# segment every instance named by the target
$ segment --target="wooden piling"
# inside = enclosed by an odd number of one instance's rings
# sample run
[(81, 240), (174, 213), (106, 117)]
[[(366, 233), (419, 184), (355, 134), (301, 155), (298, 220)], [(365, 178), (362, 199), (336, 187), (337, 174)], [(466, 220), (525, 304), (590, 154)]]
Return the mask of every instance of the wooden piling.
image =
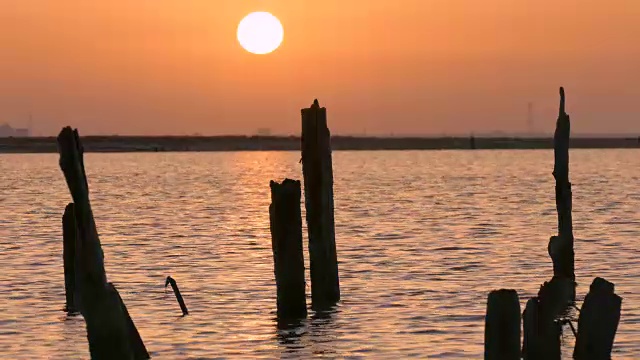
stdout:
[(150, 359), (150, 356), (136, 327), (131, 317), (128, 312), (127, 308), (119, 293), (115, 287), (112, 283), (108, 283), (108, 288), (113, 290), (118, 297), (120, 306), (122, 310), (124, 316), (126, 328), (128, 335), (129, 343), (132, 353), (134, 360), (143, 360)]
[(65, 284), (65, 294), (66, 300), (65, 309), (69, 314), (77, 312), (77, 308), (75, 303), (76, 291), (76, 281), (75, 266), (76, 258), (75, 254), (76, 250), (76, 236), (77, 230), (75, 220), (74, 203), (69, 203), (66, 207), (62, 218), (63, 232), (63, 260)]
[(607, 360), (611, 358), (611, 353), (620, 318), (621, 306), (622, 298), (614, 293), (614, 285), (602, 278), (595, 278), (590, 287), (590, 291), (585, 297), (578, 321), (578, 330), (573, 357), (577, 360)]
[(538, 297), (533, 297), (527, 301), (523, 315), (523, 341), (522, 354), (524, 360), (535, 360), (542, 359), (539, 349), (540, 349), (540, 339), (538, 335), (539, 332), (538, 327)]
[(524, 360), (559, 360), (561, 357), (560, 343), (561, 333), (561, 328), (560, 324), (556, 322), (550, 311), (546, 308), (547, 304), (541, 303), (539, 297), (534, 297), (528, 300), (523, 315), (523, 333), (524, 331), (522, 354)]
[(126, 320), (123, 313), (119, 298), (114, 287), (105, 287), (98, 290), (96, 286), (89, 289), (84, 289), (81, 291), (83, 300), (82, 312), (86, 325), (90, 356), (92, 360), (123, 359), (134, 359)]
[(63, 172), (74, 203), (74, 212), (77, 231), (75, 268), (77, 293), (76, 304), (80, 304), (79, 309), (85, 319), (91, 359), (141, 359), (140, 355), (136, 352), (137, 342), (134, 331), (130, 329), (133, 324), (116, 290), (107, 280), (104, 268), (104, 258), (89, 199), (89, 191), (83, 161), (83, 149), (77, 131), (65, 126), (60, 133), (57, 139), (60, 156), (60, 166)]
[(188, 310), (184, 302), (184, 301), (177, 284), (175, 280), (170, 276), (169, 275), (166, 279), (165, 284), (165, 288), (170, 284), (173, 290), (180, 307), (182, 311), (183, 316), (189, 315), (188, 314)]
[(319, 106), (318, 101), (314, 100), (310, 108), (301, 109), (302, 119), (302, 158), (305, 193), (306, 218), (308, 228), (312, 302), (312, 307), (319, 310), (329, 308), (340, 300), (340, 293), (338, 267), (335, 236), (332, 159), (330, 140), (330, 132), (327, 126), (326, 109)]
[(270, 181), (271, 195), (272, 201), (269, 208), (270, 218), (270, 228), (272, 239), (272, 245), (277, 293), (277, 314), (279, 323), (285, 324), (289, 321), (294, 321), (306, 318), (307, 314), (306, 303), (302, 238), (302, 219), (300, 206), (301, 194), (301, 188), (300, 181), (285, 179), (281, 184), (274, 181)]
[(521, 327), (520, 314), (520, 307), (518, 295), (515, 290), (505, 289), (491, 291), (488, 296), (487, 309), (485, 321), (485, 344), (484, 359), (516, 360), (520, 360), (520, 331)]
[(569, 152), (570, 130), (570, 117), (565, 111), (565, 94), (564, 89), (560, 86), (560, 101), (559, 112), (554, 135), (554, 166), (553, 175), (555, 179), (556, 205), (558, 217), (558, 235), (551, 238), (549, 243), (548, 250), (553, 262), (554, 272), (554, 277), (561, 277), (575, 280), (574, 265), (574, 240), (572, 224), (572, 199), (571, 184), (569, 181)]

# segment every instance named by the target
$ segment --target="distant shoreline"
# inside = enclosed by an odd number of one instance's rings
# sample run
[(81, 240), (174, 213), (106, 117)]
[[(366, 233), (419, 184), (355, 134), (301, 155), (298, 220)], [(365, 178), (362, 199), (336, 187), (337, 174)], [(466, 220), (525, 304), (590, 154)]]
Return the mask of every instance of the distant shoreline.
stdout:
[[(296, 136), (127, 136), (86, 136), (81, 138), (86, 152), (172, 152), (195, 151), (300, 151), (300, 138)], [(427, 150), (472, 149), (471, 137), (366, 137), (332, 136), (332, 150)], [(543, 138), (503, 137), (478, 137), (473, 140), (476, 149), (553, 149), (553, 139), (549, 137)], [(57, 153), (56, 137), (30, 137), (28, 138), (0, 138), (0, 153)], [(640, 137), (608, 138), (571, 138), (571, 148), (596, 149), (609, 149), (640, 148)]]

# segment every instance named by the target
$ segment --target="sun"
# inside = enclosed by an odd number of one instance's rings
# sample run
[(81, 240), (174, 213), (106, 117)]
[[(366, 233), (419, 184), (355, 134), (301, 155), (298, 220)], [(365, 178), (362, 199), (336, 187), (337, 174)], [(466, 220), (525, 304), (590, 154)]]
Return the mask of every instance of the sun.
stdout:
[(237, 37), (239, 42), (244, 49), (254, 54), (267, 54), (272, 52), (278, 48), (282, 42), (284, 33), (283, 28), (280, 22), (275, 16), (268, 12), (254, 12), (249, 14), (240, 21), (237, 31)]

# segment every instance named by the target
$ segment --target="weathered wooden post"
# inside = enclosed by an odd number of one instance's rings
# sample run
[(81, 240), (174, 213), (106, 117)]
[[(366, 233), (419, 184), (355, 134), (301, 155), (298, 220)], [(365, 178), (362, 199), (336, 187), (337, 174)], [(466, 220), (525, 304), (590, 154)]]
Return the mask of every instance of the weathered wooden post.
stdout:
[(333, 305), (340, 300), (340, 293), (338, 267), (335, 236), (332, 158), (330, 140), (330, 132), (327, 126), (326, 109), (319, 106), (318, 101), (314, 100), (310, 108), (302, 109), (302, 158), (305, 193), (306, 218), (308, 227), (311, 281), (312, 305), (313, 309), (325, 309)]
[(274, 262), (274, 269), (277, 291), (277, 314), (279, 322), (285, 325), (290, 321), (294, 322), (307, 317), (305, 286), (303, 250), (302, 243), (302, 221), (300, 205), (301, 195), (301, 188), (300, 181), (286, 179), (280, 184), (274, 181), (270, 181), (271, 195), (272, 201), (269, 207), (270, 219), (270, 228), (272, 239), (272, 246)]
[(150, 355), (149, 355), (141, 337), (132, 319), (129, 314), (126, 306), (119, 293), (115, 287), (112, 283), (108, 283), (106, 287), (110, 290), (112, 289), (118, 297), (119, 303), (121, 308), (124, 315), (126, 329), (128, 334), (128, 338), (134, 360), (143, 359), (150, 359)]
[(572, 224), (572, 199), (571, 184), (569, 181), (569, 152), (570, 130), (570, 117), (565, 111), (565, 94), (564, 89), (560, 86), (560, 105), (556, 128), (554, 135), (554, 166), (553, 175), (555, 179), (556, 205), (558, 217), (558, 236), (551, 237), (548, 248), (549, 254), (552, 258), (554, 270), (554, 277), (558, 277), (575, 280), (574, 265), (574, 240)]
[(487, 309), (485, 320), (485, 346), (484, 359), (516, 360), (520, 360), (520, 333), (521, 335), (520, 307), (518, 295), (515, 290), (507, 289), (491, 291), (488, 296)]
[(65, 284), (65, 296), (66, 298), (65, 311), (71, 314), (77, 312), (77, 308), (75, 303), (76, 291), (76, 281), (75, 266), (76, 258), (75, 254), (76, 248), (76, 238), (77, 230), (75, 220), (74, 203), (69, 203), (66, 207), (62, 218), (63, 232), (63, 260)]
[(74, 212), (77, 231), (75, 271), (79, 308), (85, 320), (90, 353), (92, 359), (147, 359), (149, 356), (117, 291), (107, 280), (104, 268), (104, 258), (89, 199), (89, 191), (83, 161), (83, 150), (77, 131), (65, 126), (60, 133), (57, 139), (60, 156), (60, 166), (63, 172), (74, 203)]
[(522, 353), (525, 360), (559, 360), (561, 357), (560, 343), (561, 333), (561, 325), (555, 321), (553, 314), (553, 309), (548, 308), (548, 303), (540, 301), (539, 297), (534, 297), (528, 300), (523, 316), (523, 328), (524, 332)]
[(165, 284), (165, 288), (170, 284), (173, 290), (180, 307), (184, 316), (188, 315), (188, 310), (185, 304), (182, 296), (175, 280), (170, 276), (169, 275), (166, 279)]
[(540, 342), (538, 324), (538, 297), (533, 297), (528, 300), (526, 304), (525, 309), (522, 316), (523, 320), (523, 339), (522, 354), (524, 360), (533, 360), (542, 359), (539, 349), (540, 349)]
[(578, 330), (573, 357), (577, 360), (607, 360), (611, 358), (611, 353), (620, 318), (621, 306), (622, 298), (614, 293), (614, 284), (607, 281), (601, 278), (595, 278), (585, 299), (581, 310), (578, 322)]

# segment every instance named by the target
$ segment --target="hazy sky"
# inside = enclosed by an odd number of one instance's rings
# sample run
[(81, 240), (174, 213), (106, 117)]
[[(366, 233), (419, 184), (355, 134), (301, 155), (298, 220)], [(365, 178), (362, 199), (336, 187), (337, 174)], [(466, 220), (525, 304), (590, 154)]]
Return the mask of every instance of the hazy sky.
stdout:
[[(298, 134), (300, 127), (300, 108), (309, 105), (316, 96), (327, 109), (332, 133), (409, 134), (467, 133), (497, 130), (516, 131), (526, 130), (527, 102), (533, 102), (537, 130), (552, 131), (557, 111), (557, 87), (565, 85), (574, 132), (640, 132), (640, 0), (193, 0), (0, 0), (0, 120), (19, 126), (26, 125), (29, 112), (33, 114), (37, 134), (53, 134), (66, 124), (79, 127), (82, 134), (205, 134), (254, 133), (258, 127), (270, 127), (274, 133)], [(280, 19), (285, 30), (283, 46), (270, 55), (252, 55), (241, 48), (236, 39), (237, 23), (251, 11), (269, 11)]]

